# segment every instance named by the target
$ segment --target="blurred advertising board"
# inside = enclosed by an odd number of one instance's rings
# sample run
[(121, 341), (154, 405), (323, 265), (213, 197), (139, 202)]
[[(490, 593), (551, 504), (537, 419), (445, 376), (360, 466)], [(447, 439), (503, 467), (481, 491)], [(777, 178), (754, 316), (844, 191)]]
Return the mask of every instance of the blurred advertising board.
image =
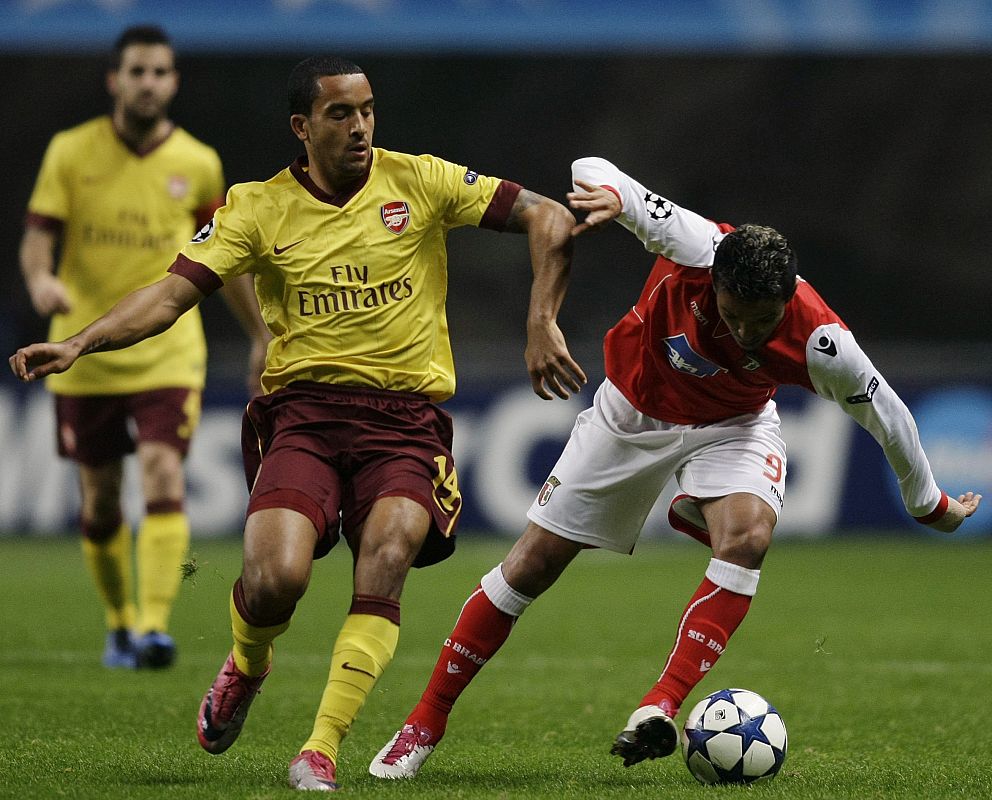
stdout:
[[(529, 385), (507, 384), (492, 386), (462, 384), (456, 397), (444, 406), (455, 419), (455, 457), (464, 504), (461, 529), (518, 534), (524, 528), (526, 511), (554, 463), (578, 413), (591, 400), (591, 391), (569, 401), (543, 401), (532, 395)], [(836, 406), (803, 391), (785, 387), (777, 396), (789, 457), (787, 493), (777, 536), (810, 537), (869, 530), (931, 533), (911, 520), (902, 508), (896, 483), (877, 444)], [(0, 386), (0, 488), (0, 534), (57, 533), (74, 528), (80, 501), (74, 467), (55, 455), (52, 400), (44, 390)], [(952, 495), (971, 489), (987, 494), (992, 481), (992, 385), (962, 383), (948, 387), (921, 385), (899, 390), (915, 416), (937, 480)], [(202, 420), (189, 457), (188, 507), (195, 536), (227, 535), (241, 530), (247, 496), (240, 455), (241, 400), (232, 396), (206, 396)], [(672, 535), (665, 516), (675, 486), (667, 487), (645, 527), (644, 537)], [(139, 519), (142, 508), (135, 464), (129, 462), (126, 473), (128, 488), (125, 512), (130, 519)], [(992, 512), (985, 505), (960, 533), (968, 537), (992, 533)]]

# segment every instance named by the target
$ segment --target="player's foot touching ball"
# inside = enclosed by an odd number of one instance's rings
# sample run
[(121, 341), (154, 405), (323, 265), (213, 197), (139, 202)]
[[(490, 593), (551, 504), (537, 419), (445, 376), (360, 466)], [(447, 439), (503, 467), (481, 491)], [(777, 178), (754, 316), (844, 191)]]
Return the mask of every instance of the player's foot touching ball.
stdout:
[(623, 731), (618, 734), (610, 752), (623, 758), (623, 766), (628, 767), (645, 760), (668, 756), (677, 749), (679, 741), (678, 730), (673, 720), (674, 715), (666, 704), (665, 708), (654, 705), (646, 705), (635, 710), (630, 717)]

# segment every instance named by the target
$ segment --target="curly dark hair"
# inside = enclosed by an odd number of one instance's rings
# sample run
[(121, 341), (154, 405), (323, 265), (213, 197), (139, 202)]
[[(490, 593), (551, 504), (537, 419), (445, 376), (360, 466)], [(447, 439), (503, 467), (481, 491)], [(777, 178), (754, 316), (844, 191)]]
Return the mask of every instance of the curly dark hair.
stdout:
[(173, 48), (172, 41), (162, 28), (156, 25), (136, 25), (128, 28), (122, 32), (116, 41), (109, 57), (109, 69), (116, 71), (120, 69), (123, 52), (127, 47), (135, 44), (154, 45), (163, 45)]
[(748, 224), (744, 224), (728, 234), (717, 247), (711, 273), (714, 286), (717, 290), (726, 290), (743, 300), (750, 301), (772, 299), (787, 302), (795, 292), (797, 271), (797, 258), (785, 237), (770, 227)]
[(291, 72), (288, 84), (289, 114), (297, 114), (310, 115), (313, 104), (319, 92), (318, 79), (327, 76), (354, 74), (364, 74), (364, 70), (349, 60), (336, 56), (312, 56), (298, 63)]

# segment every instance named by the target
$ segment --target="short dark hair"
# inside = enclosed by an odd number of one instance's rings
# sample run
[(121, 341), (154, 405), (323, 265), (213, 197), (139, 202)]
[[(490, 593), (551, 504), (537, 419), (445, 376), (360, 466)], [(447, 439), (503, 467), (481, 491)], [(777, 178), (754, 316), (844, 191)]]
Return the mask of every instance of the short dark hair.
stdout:
[(364, 70), (349, 60), (336, 56), (312, 56), (298, 63), (291, 71), (288, 84), (289, 114), (301, 114), (309, 116), (314, 102), (319, 92), (319, 79), (326, 76), (353, 74), (364, 74)]
[(785, 237), (773, 228), (751, 224), (745, 224), (726, 235), (717, 247), (711, 273), (714, 286), (717, 290), (727, 290), (740, 299), (748, 301), (776, 299), (786, 303), (795, 292), (797, 276), (797, 258)]
[(117, 39), (110, 56), (110, 69), (119, 71), (121, 63), (123, 52), (127, 47), (135, 44), (158, 45), (164, 45), (173, 48), (172, 41), (161, 27), (154, 25), (138, 25), (127, 28)]

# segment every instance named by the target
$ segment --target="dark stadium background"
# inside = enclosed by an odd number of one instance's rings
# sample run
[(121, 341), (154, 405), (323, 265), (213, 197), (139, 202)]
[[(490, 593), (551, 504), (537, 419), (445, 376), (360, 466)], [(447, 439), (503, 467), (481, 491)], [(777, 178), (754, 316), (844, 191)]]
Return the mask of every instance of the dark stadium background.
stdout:
[[(570, 160), (583, 155), (602, 155), (668, 198), (718, 220), (772, 224), (788, 236), (799, 253), (800, 268), (850, 326), (888, 380), (911, 391), (945, 383), (990, 395), (992, 375), (986, 218), (992, 198), (992, 18), (977, 12), (975, 28), (922, 27), (905, 40), (896, 39), (900, 2), (852, 3), (879, 24), (863, 37), (822, 29), (824, 18), (803, 20), (807, 3), (779, 3), (794, 33), (768, 42), (759, 32), (714, 27), (712, 4), (700, 4), (698, 26), (679, 3), (659, 2), (655, 35), (631, 16), (629, 43), (615, 37), (626, 10), (643, 16), (651, 3), (516, 3), (505, 15), (519, 17), (519, 40), (495, 41), (480, 24), (472, 36), (417, 32), (404, 48), (402, 33), (376, 36), (381, 20), (370, 16), (363, 36), (359, 11), (300, 3), (297, 40), (284, 26), (267, 39), (246, 13), (227, 46), (222, 28), (207, 33), (189, 17), (192, 4), (135, 1), (117, 16), (95, 4), (66, 4), (66, 20), (52, 27), (58, 7), (32, 15), (22, 10), (0, 24), (0, 92), (4, 102), (0, 160), (6, 190), (0, 196), (0, 248), (5, 289), (0, 298), (0, 345), (5, 353), (45, 335), (46, 326), (32, 314), (18, 271), (16, 256), (25, 204), (49, 136), (107, 109), (104, 54), (123, 25), (136, 21), (160, 22), (176, 38), (182, 81), (173, 119), (219, 151), (229, 183), (268, 178), (301, 152), (288, 127), (285, 79), (295, 61), (319, 50), (342, 53), (365, 67), (377, 99), (375, 145), (414, 153), (430, 152), (561, 199), (568, 189)], [(449, 318), (462, 391), (469, 395), (524, 381), (522, 351), (529, 270), (523, 238), (461, 230), (451, 234)], [(617, 229), (584, 238), (577, 244), (573, 282), (560, 322), (593, 382), (601, 377), (600, 338), (636, 298), (652, 259), (631, 236)], [(246, 345), (220, 300), (210, 298), (205, 316), (211, 352), (209, 397), (237, 394)], [(975, 490), (992, 476), (992, 427), (973, 429)], [(569, 5), (601, 19), (603, 39), (567, 24)], [(459, 26), (458, 9), (470, 6), (498, 18), (500, 3), (451, 3), (451, 25)], [(412, 17), (437, 5), (422, 0), (401, 0), (386, 5)], [(347, 17), (347, 36), (324, 22), (333, 11)], [(665, 10), (678, 15), (681, 45), (666, 26)], [(23, 396), (5, 372), (0, 389)], [(255, 3), (261, 14), (274, 15), (272, 3)], [(136, 19), (134, 15), (153, 7), (161, 13)], [(537, 28), (557, 34), (540, 39)]]
[[(786, 232), (800, 255), (801, 268), (867, 344), (966, 345), (989, 341), (986, 216), (992, 204), (992, 59), (986, 55), (788, 56), (735, 57), (703, 56), (398, 56), (350, 52), (370, 75), (377, 102), (376, 145), (411, 152), (431, 152), (559, 198), (569, 189), (569, 162), (580, 155), (604, 155), (657, 191), (708, 216), (734, 222), (761, 221)], [(12, 291), (4, 294), (5, 344), (19, 343), (45, 329), (29, 312), (15, 265), (24, 207), (50, 134), (107, 109), (101, 56), (0, 56), (0, 85), (6, 108), (0, 139), (6, 189), (0, 198), (0, 241)], [(179, 41), (182, 88), (174, 107), (174, 119), (221, 153), (229, 183), (269, 178), (300, 151), (289, 129), (284, 87), (289, 69), (306, 51), (290, 55), (183, 55)], [(521, 341), (528, 268), (518, 241), (459, 233), (452, 236), (450, 317), (460, 349), (498, 341), (505, 352)], [(600, 336), (635, 298), (650, 259), (632, 238), (614, 231), (582, 241), (577, 249), (575, 280), (562, 317), (571, 336), (594, 353)], [(210, 334), (241, 344), (226, 321)], [(957, 369), (952, 351), (939, 370)]]

